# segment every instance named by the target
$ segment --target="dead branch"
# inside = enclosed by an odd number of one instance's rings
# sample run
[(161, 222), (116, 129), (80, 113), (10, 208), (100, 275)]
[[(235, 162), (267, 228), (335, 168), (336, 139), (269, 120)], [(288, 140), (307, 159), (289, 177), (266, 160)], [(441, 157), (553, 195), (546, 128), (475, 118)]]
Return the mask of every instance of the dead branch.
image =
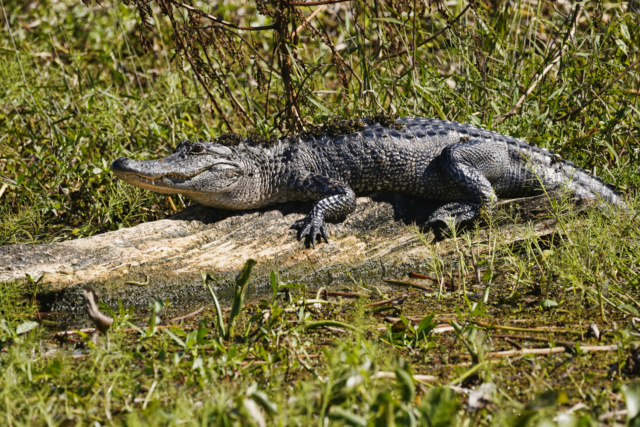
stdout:
[(187, 4), (179, 2), (175, 0), (165, 0), (178, 7), (183, 8), (206, 18), (221, 25), (230, 27), (241, 30), (250, 31), (258, 31), (275, 29), (278, 25), (275, 23), (265, 26), (252, 27), (250, 26), (242, 26), (225, 21), (218, 18), (201, 10)]
[[(418, 44), (414, 48), (412, 45), (412, 49), (423, 46), (436, 38), (454, 25), (467, 11), (472, 5), (474, 1), (470, 1), (468, 5), (446, 25), (446, 26)], [(384, 61), (395, 57), (400, 56), (408, 52), (406, 48), (405, 49), (383, 57), (376, 61), (377, 64)]]
[(281, 73), (273, 67), (271, 63), (264, 58), (255, 48), (252, 44), (247, 41), (243, 36), (232, 30), (228, 28), (223, 26), (213, 25), (208, 25), (210, 26), (199, 27), (196, 29), (204, 29), (215, 28), (229, 33), (241, 40), (247, 47), (249, 47), (258, 58), (269, 67), (270, 71), (276, 74), (281, 77)]
[(190, 318), (194, 317), (203, 311), (205, 307), (204, 306), (191, 313), (178, 317), (169, 320), (168, 323), (174, 323)]
[(387, 304), (399, 304), (403, 302), (408, 298), (408, 296), (413, 294), (402, 294), (402, 295), (392, 298), (389, 299), (376, 302), (365, 305), (364, 307), (376, 307)]
[(218, 104), (214, 96), (211, 92), (208, 86), (198, 71), (198, 69), (195, 65), (190, 53), (188, 47), (180, 33), (178, 25), (172, 12), (168, 8), (166, 4), (161, 2), (160, 4), (164, 12), (169, 18), (173, 29), (179, 43), (181, 49), (184, 53), (184, 56), (191, 66), (197, 79), (206, 92), (212, 104), (225, 123), (228, 128), (231, 132), (235, 132), (233, 128), (226, 116)]
[[(294, 36), (299, 32), (307, 25), (308, 25), (310, 21), (322, 11), (325, 7), (325, 5), (323, 5), (317, 9), (307, 17), (306, 18), (304, 22), (300, 24), (292, 34), (292, 36)], [(346, 1), (351, 1), (349, 0), (343, 0)]]
[(353, 0), (322, 0), (324, 1), (306, 2), (290, 2), (289, 4), (293, 6), (312, 6), (327, 5), (340, 3), (352, 1)]
[(384, 280), (384, 282), (391, 285), (395, 285), (407, 287), (411, 287), (424, 290), (425, 291), (429, 292), (433, 292), (435, 291), (431, 288), (411, 282), (407, 281), (397, 280)]
[[(433, 382), (437, 381), (438, 377), (430, 375), (414, 374), (412, 376), (415, 381), (420, 382)], [(395, 379), (396, 377), (395, 372), (386, 371), (380, 371), (373, 375), (372, 379)]]

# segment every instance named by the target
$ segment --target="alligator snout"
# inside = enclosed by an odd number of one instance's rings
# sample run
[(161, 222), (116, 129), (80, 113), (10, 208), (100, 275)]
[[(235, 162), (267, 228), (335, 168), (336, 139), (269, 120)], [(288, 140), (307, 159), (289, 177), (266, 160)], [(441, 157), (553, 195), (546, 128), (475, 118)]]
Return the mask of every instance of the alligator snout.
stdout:
[(121, 157), (117, 159), (111, 164), (111, 169), (115, 172), (125, 172), (129, 171), (128, 164), (131, 161), (127, 158), (125, 157)]
[(117, 177), (121, 179), (125, 179), (125, 176), (129, 176), (135, 173), (136, 171), (132, 166), (132, 161), (125, 157), (120, 157), (114, 161), (111, 165), (111, 169)]
[(146, 161), (135, 161), (125, 157), (120, 157), (111, 164), (112, 171), (118, 176), (134, 174), (151, 178), (164, 175), (165, 171), (159, 167), (161, 162), (156, 160)]

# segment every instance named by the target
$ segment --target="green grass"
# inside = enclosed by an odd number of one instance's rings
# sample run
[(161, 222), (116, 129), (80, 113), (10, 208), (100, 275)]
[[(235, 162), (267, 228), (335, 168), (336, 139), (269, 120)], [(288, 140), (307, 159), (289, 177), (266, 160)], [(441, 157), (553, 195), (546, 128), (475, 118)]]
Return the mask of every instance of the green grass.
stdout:
[[(415, 425), (541, 425), (558, 420), (563, 425), (614, 425), (616, 420), (634, 420), (640, 389), (632, 384), (639, 374), (637, 359), (639, 345), (637, 326), (631, 320), (639, 311), (640, 249), (636, 222), (624, 215), (606, 217), (594, 210), (577, 216), (567, 204), (559, 207), (560, 233), (541, 239), (523, 224), (523, 239), (515, 243), (494, 224), (459, 235), (453, 264), (434, 247), (434, 263), (445, 268), (426, 268), (435, 278), (432, 292), (412, 292), (398, 304), (369, 305), (408, 293), (405, 288), (380, 288), (379, 284), (355, 283), (343, 289), (360, 295), (360, 299), (327, 298), (322, 293), (281, 283), (276, 273), (272, 274), (272, 295), (242, 308), (216, 312), (213, 305), (179, 324), (171, 323), (162, 301), (155, 302), (146, 316), (120, 306), (116, 311), (103, 307), (115, 320), (109, 332), (94, 345), (89, 332), (59, 336), (30, 322), (32, 304), (19, 304), (19, 294), (6, 295), (0, 310), (8, 320), (0, 330), (0, 417), (10, 425), (83, 425), (96, 422), (109, 425), (259, 425), (255, 419), (265, 418), (267, 425), (409, 425), (412, 419)], [(483, 401), (473, 404), (469, 393), (483, 385)], [(531, 349), (507, 358), (501, 351)], [(599, 326), (600, 338), (590, 334), (590, 323)], [(436, 286), (442, 281), (455, 284), (453, 290)], [(246, 273), (237, 282), (238, 290), (244, 289)], [(454, 328), (438, 332), (434, 329), (450, 325)], [(534, 354), (553, 348), (554, 354)], [(236, 332), (226, 333), (233, 321)]]
[[(119, 309), (108, 338), (95, 347), (88, 336), (53, 337), (55, 316), (40, 316), (32, 299), (37, 283), (27, 292), (0, 283), (0, 420), (7, 425), (36, 425), (249, 424), (259, 412), (269, 425), (376, 425), (405, 424), (412, 416), (418, 425), (537, 425), (554, 420), (563, 425), (615, 424), (611, 411), (634, 407), (639, 391), (632, 384), (639, 374), (637, 330), (631, 320), (638, 315), (640, 275), (637, 222), (622, 214), (561, 214), (557, 234), (541, 239), (531, 233), (515, 244), (497, 231), (478, 244), (475, 230), (457, 237), (457, 263), (450, 263), (434, 249), (434, 264), (425, 272), (456, 285), (455, 291), (411, 294), (403, 304), (383, 306), (379, 315), (367, 307), (370, 294), (380, 301), (405, 292), (363, 283), (347, 287), (363, 295), (361, 301), (331, 300), (333, 304), (304, 304), (316, 296), (274, 287), (274, 296), (243, 309), (228, 340), (213, 324), (223, 324), (210, 304), (200, 316), (166, 329), (156, 328), (156, 317), (166, 326), (161, 303), (150, 315)], [(638, 66), (625, 70), (638, 59), (640, 17), (625, 10), (626, 2), (588, 2), (570, 38), (572, 12), (553, 2), (479, 2), (447, 30), (411, 54), (394, 55), (415, 40), (423, 42), (463, 10), (467, 3), (453, 4), (445, 15), (431, 2), (414, 22), (408, 19), (411, 1), (371, 9), (356, 1), (322, 11), (311, 23), (327, 33), (352, 71), (342, 83), (330, 48), (303, 31), (293, 66), (293, 85), (301, 87), (301, 111), (309, 123), (385, 112), (446, 118), (498, 130), (551, 149), (625, 189), (632, 207), (640, 179), (639, 158)], [(227, 131), (189, 70), (183, 74), (173, 54), (169, 22), (158, 17), (150, 53), (139, 47), (135, 11), (116, 1), (87, 6), (72, 0), (30, 3), (0, 0), (0, 189), (0, 244), (50, 242), (87, 236), (164, 217), (190, 202), (149, 193), (121, 184), (108, 172), (110, 162), (118, 157), (152, 158), (169, 153), (181, 138), (212, 138)], [(222, 57), (214, 56), (228, 86), (251, 120), (235, 113), (228, 96), (218, 91), (220, 106), (237, 132), (279, 133), (287, 123), (274, 124), (283, 99), (283, 86), (275, 77), (268, 93), (253, 85), (251, 53), (245, 50), (246, 64), (225, 68)], [(258, 23), (254, 7), (230, 1), (215, 10), (224, 19), (252, 26)], [(527, 348), (571, 347), (566, 353), (495, 358), (490, 353), (520, 346)], [(485, 407), (469, 408), (465, 391), (487, 382), (497, 385)], [(499, 123), (499, 116), (509, 112), (560, 50), (565, 53), (523, 101), (516, 114)], [(249, 36), (265, 59), (272, 54), (271, 35), (260, 32)], [(455, 331), (428, 335), (430, 314), (437, 322), (455, 325)], [(617, 345), (617, 350), (584, 353), (579, 347)], [(589, 323), (596, 323), (603, 334), (600, 341), (588, 335)], [(435, 375), (435, 381), (420, 385), (411, 374)], [(558, 328), (543, 334), (533, 331), (543, 325)], [(381, 372), (395, 372), (396, 379), (378, 378)], [(316, 64), (323, 64), (305, 81), (308, 69)]]

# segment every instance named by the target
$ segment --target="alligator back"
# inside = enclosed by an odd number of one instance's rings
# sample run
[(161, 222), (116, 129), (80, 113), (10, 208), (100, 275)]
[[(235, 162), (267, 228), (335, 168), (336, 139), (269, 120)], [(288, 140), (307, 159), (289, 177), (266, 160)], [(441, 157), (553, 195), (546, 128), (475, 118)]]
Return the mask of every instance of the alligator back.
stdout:
[(350, 134), (334, 136), (325, 135), (292, 138), (294, 155), (303, 158), (301, 168), (307, 168), (311, 172), (334, 177), (346, 183), (357, 193), (386, 190), (415, 194), (428, 199), (447, 201), (463, 197), (465, 192), (449, 182), (443, 181), (442, 166), (446, 162), (442, 157), (443, 150), (456, 144), (477, 143), (475, 156), (480, 164), (485, 157), (498, 156), (499, 169), (489, 179), (499, 198), (521, 197), (539, 194), (544, 189), (552, 191), (562, 188), (572, 191), (580, 198), (602, 198), (607, 203), (626, 208), (614, 187), (548, 150), (533, 146), (522, 140), (466, 124), (431, 118), (398, 118), (390, 127), (375, 123), (366, 124), (362, 130)]

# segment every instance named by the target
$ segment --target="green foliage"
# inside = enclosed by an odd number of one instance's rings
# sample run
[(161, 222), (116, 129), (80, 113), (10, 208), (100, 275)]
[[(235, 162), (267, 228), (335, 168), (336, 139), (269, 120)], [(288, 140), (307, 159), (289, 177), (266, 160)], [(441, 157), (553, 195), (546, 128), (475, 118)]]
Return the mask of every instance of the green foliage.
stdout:
[[(209, 291), (216, 309), (216, 313), (217, 319), (216, 324), (221, 338), (228, 340), (234, 336), (235, 326), (236, 320), (240, 314), (243, 308), (245, 296), (248, 288), (248, 284), (251, 274), (251, 272), (257, 261), (252, 259), (248, 259), (240, 273), (236, 276), (235, 291), (228, 323), (225, 327), (220, 306), (216, 295), (212, 288), (210, 283), (213, 278), (209, 274), (202, 273), (205, 286)], [(277, 293), (277, 285), (274, 289), (274, 297)], [(272, 287), (273, 286), (273, 273), (272, 275)]]
[(640, 425), (640, 383), (636, 383), (628, 386), (624, 386), (623, 389), (625, 395), (627, 408), (627, 425), (632, 426), (636, 426)]
[[(10, 342), (29, 332), (37, 327), (39, 323), (33, 322), (32, 317), (36, 310), (36, 306), (32, 302), (24, 289), (6, 284), (0, 282), (0, 349), (2, 349), (5, 343)], [(37, 281), (32, 284), (37, 284)]]

